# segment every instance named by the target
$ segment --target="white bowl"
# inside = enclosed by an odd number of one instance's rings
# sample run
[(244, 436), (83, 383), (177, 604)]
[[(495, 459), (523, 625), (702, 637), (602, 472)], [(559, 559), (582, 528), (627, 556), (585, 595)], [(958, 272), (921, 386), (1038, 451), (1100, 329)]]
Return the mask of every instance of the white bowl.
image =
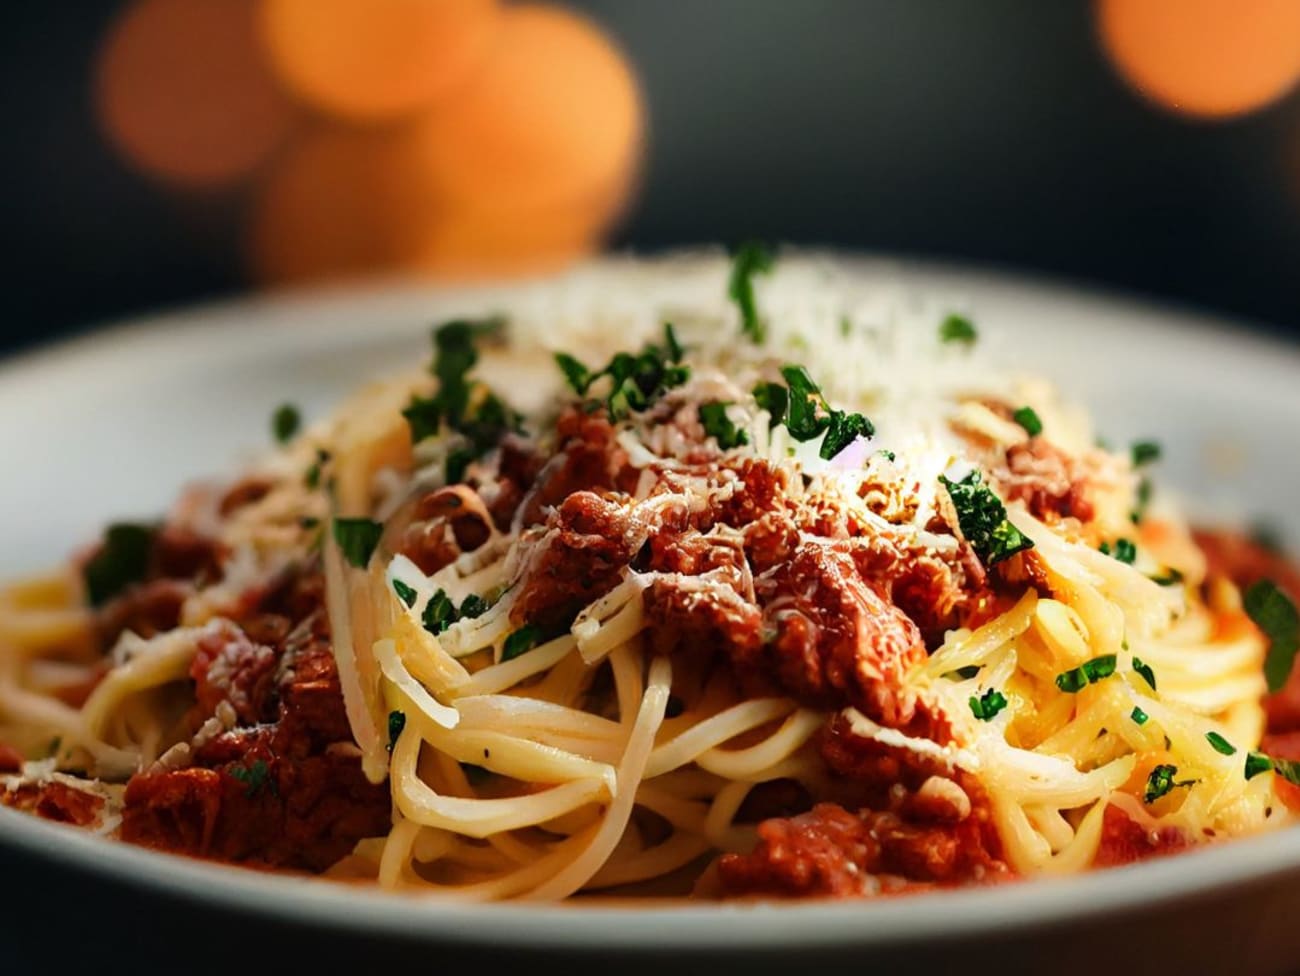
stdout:
[[(336, 967), (414, 959), (427, 966), (564, 964), (574, 971), (617, 968), (629, 972), (723, 966), (750, 971), (789, 971), (791, 966), (862, 972), (1093, 972), (1111, 964), (1131, 973), (1170, 971), (1284, 972), (1300, 966), (1300, 830), (1288, 830), (1145, 864), (1069, 878), (870, 902), (794, 905), (638, 904), (626, 907), (449, 904), (197, 862), (137, 849), (0, 809), (0, 876), (8, 893), (0, 919), (0, 957), (22, 968), (96, 951), (96, 960), (129, 955), (135, 968), (227, 969), (282, 951)], [(421, 361), (428, 353), (428, 325), (445, 314), (534, 299), (551, 285), (506, 290), (437, 292), (412, 286), (247, 300), (154, 317), (0, 363), (0, 512), (4, 512), (0, 577), (48, 565), (96, 535), (107, 518), (155, 515), (196, 475), (228, 473), (267, 438), (270, 411), (288, 400), (317, 415), (359, 380)], [(1300, 479), (1294, 432), (1300, 428), (1300, 350), (1226, 322), (1049, 284), (976, 272), (862, 258), (841, 258), (858, 279), (902, 282), (910, 292), (957, 299), (985, 329), (1005, 333), (1005, 354), (1055, 380), (1091, 407), (1100, 429), (1114, 442), (1155, 435), (1166, 447), (1162, 481), (1177, 486), (1203, 516), (1232, 521), (1267, 516), (1294, 539), (1300, 528), (1293, 487)], [(613, 261), (583, 271), (587, 285), (620, 273)]]

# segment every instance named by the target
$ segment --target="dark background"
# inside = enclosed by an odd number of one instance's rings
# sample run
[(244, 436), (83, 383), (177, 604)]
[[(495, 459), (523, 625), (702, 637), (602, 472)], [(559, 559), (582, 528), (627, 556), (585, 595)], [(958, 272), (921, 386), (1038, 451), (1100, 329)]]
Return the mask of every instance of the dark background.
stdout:
[[(1295, 94), (1245, 118), (1213, 123), (1182, 118), (1149, 106), (1118, 78), (1098, 46), (1089, 3), (1063, 0), (690, 0), (571, 0), (606, 26), (627, 49), (647, 89), (651, 131), (644, 186), (613, 244), (643, 249), (751, 236), (873, 249), (1045, 271), (1210, 308), (1300, 335), (1300, 99)], [(119, 161), (94, 126), (89, 93), (95, 47), (119, 4), (59, 2), (6, 7), (2, 78), (8, 144), (0, 159), (0, 181), (10, 253), (0, 349), (12, 349), (147, 309), (237, 292), (246, 286), (235, 246), (240, 205), (220, 197), (168, 197)]]

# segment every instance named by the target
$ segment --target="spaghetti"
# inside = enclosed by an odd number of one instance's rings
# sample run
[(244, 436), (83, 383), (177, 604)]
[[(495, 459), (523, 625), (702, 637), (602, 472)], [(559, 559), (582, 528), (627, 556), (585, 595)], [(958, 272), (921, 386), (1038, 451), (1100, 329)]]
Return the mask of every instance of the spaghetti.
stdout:
[(228, 490), (192, 489), (160, 526), (118, 526), (70, 571), (18, 583), (0, 594), (0, 739), (6, 803), (141, 844), (242, 863), (300, 868), (458, 899), (557, 899), (605, 889), (724, 896), (855, 896), (1086, 870), (1286, 824), (1285, 761), (1255, 752), (1266, 732), (1265, 640), (1232, 580), (1210, 567), (1176, 510), (1145, 486), (1150, 449), (1130, 456), (1097, 448), (1087, 424), (1041, 383), (1011, 379), (980, 363), (974, 327), (957, 315), (917, 329), (866, 306), (843, 307), (821, 278), (747, 259), (731, 281), (739, 309), (648, 304), (618, 330), (587, 330), (581, 359), (558, 347), (565, 309), (536, 309), (506, 321), (462, 320), (436, 329), (433, 369), (368, 388)]

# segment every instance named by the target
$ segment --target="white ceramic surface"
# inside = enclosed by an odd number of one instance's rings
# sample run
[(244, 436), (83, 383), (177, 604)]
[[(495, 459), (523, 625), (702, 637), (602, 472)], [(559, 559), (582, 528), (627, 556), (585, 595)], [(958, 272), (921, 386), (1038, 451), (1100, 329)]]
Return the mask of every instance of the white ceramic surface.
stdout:
[[(415, 957), (444, 960), (482, 952), (568, 953), (573, 970), (617, 960), (629, 971), (655, 968), (665, 952), (686, 967), (705, 960), (743, 962), (749, 970), (788, 969), (791, 960), (856, 971), (906, 962), (934, 972), (1096, 971), (1093, 958), (1142, 972), (1188, 964), (1198, 971), (1279, 972), (1300, 964), (1300, 829), (1247, 840), (1163, 861), (1079, 877), (870, 903), (779, 906), (647, 905), (630, 908), (445, 904), (192, 862), (110, 843), (0, 809), (0, 853), (16, 859), (5, 889), (36, 881), (46, 865), (62, 877), (91, 879), (131, 901), (312, 929), (320, 939), (391, 940)], [(189, 477), (232, 470), (246, 450), (264, 445), (269, 412), (288, 399), (317, 414), (358, 381), (425, 358), (429, 323), (449, 313), (510, 306), (501, 293), (438, 293), (403, 287), (242, 301), (160, 316), (0, 363), (0, 526), (0, 577), (40, 567), (93, 537), (106, 518), (156, 514)], [(1268, 516), (1300, 539), (1294, 488), (1300, 474), (1295, 432), (1300, 426), (1300, 349), (1217, 321), (1054, 285), (962, 270), (854, 258), (860, 275), (898, 278), (918, 293), (953, 297), (970, 309), (982, 328), (1006, 332), (1026, 368), (1044, 372), (1091, 406), (1100, 430), (1117, 444), (1141, 435), (1158, 435), (1167, 453), (1162, 475), (1205, 511), (1230, 518)]]

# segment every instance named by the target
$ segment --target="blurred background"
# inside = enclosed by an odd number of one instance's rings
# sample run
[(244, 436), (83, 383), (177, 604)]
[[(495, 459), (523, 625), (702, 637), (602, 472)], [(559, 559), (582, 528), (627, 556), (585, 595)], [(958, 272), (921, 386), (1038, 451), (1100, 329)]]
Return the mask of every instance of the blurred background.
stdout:
[(546, 272), (606, 248), (650, 251), (685, 243), (764, 239), (851, 247), (1046, 272), (1226, 313), (1300, 334), (1300, 0), (693, 0), (566, 0), (559, 4), (486, 0), (108, 0), (16, 5), (6, 11), (3, 66), (8, 150), (0, 158), (0, 186), (11, 249), (0, 350), (8, 351), (152, 308), (239, 293), (395, 274), (455, 280)]

